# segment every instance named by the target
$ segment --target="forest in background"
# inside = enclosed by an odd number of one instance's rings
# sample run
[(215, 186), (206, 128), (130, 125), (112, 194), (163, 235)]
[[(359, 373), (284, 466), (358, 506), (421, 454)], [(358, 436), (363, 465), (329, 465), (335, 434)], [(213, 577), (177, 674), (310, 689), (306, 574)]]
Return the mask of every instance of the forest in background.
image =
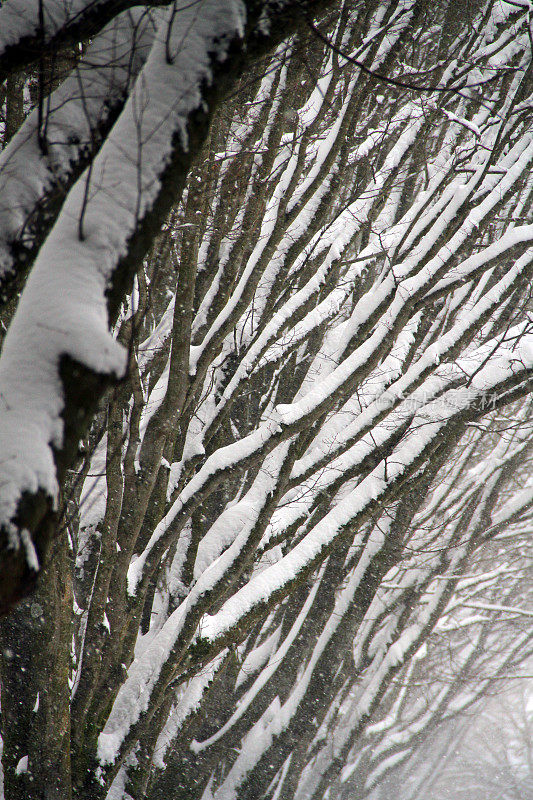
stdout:
[(0, 453), (0, 632), (1, 735), (5, 800), (381, 800), (393, 786), (400, 800), (426, 800), (448, 751), (480, 703), (531, 670), (532, 401), (533, 321), (531, 317), (533, 109), (531, 10), (526, 2), (393, 0), (317, 2), (187, 2), (132, 4), (107, 0), (6, 0), (0, 8), (1, 149), (0, 156)]

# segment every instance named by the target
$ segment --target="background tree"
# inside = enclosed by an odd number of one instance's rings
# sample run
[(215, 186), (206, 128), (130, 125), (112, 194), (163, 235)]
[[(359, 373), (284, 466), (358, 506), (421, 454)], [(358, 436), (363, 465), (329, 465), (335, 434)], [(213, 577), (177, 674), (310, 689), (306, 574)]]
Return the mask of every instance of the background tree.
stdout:
[(427, 760), (433, 762), (434, 776), (417, 781), (422, 775), (412, 774), (403, 786), (396, 783), (396, 775), (392, 778), (389, 788), (398, 791), (400, 797), (424, 797), (423, 792), (429, 790), (436, 799), (445, 798), (452, 790), (458, 797), (466, 796), (482, 800), (496, 796), (512, 800), (529, 796), (532, 788), (531, 773), (531, 711), (529, 675), (517, 676), (515, 681), (507, 681), (506, 688), (478, 706), (474, 707), (458, 729), (455, 722), (445, 726), (436, 737), (432, 737), (424, 748)]
[[(92, 40), (68, 77), (31, 113), (1, 154), (0, 175), (15, 199), (4, 210), (6, 263), (20, 267), (5, 276), (6, 312), (17, 306), (0, 358), (0, 388), (6, 409), (0, 416), (7, 455), (2, 465), (6, 554), (24, 567), (23, 580), (39, 571), (37, 590), (1, 623), (3, 760), (6, 797), (151, 798), (365, 797), (415, 750), (416, 737), (468, 706), (490, 685), (489, 672), (472, 694), (463, 690), (489, 654), (495, 671), (517, 667), (531, 652), (527, 622), (524, 584), (506, 562), (531, 515), (529, 383), (533, 357), (529, 314), (531, 268), (531, 46), (528, 10), (513, 3), (457, 4), (378, 0), (307, 7), (285, 4), (270, 21), (270, 4), (250, 6), (244, 36), (229, 6), (210, 2), (126, 11), (101, 30), (84, 4), (75, 26), (40, 27), (41, 49), (79, 36), (85, 11)], [(210, 68), (225, 78), (208, 90), (205, 56), (214, 47), (227, 57)], [(41, 544), (58, 531), (51, 556), (41, 569)], [(109, 373), (122, 372), (127, 351), (127, 376), (110, 391)], [(124, 275), (136, 269), (133, 292), (124, 299)], [(200, 114), (202, 98), (219, 102), (224, 91), (224, 104)], [(18, 302), (16, 293), (34, 256), (36, 261)], [(419, 682), (436, 671), (441, 669), (420, 699)], [(78, 439), (96, 409), (77, 463)], [(39, 180), (21, 180), (32, 163)], [(5, 604), (19, 590), (6, 583)]]

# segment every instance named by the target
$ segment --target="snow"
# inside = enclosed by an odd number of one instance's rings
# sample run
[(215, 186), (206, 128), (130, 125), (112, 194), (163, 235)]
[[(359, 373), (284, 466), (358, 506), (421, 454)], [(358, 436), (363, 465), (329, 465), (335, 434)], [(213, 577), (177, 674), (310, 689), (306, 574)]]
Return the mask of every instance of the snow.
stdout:
[(346, 90), (346, 98), (341, 108), (336, 116), (335, 121), (324, 138), (319, 139), (316, 149), (316, 153), (312, 155), (312, 164), (306, 175), (304, 180), (293, 194), (290, 201), (287, 206), (287, 213), (290, 213), (316, 181), (323, 167), (325, 161), (338, 137), (345, 116), (350, 106), (355, 85), (359, 78), (358, 74), (354, 74), (350, 84)]
[(106, 432), (98, 443), (92, 456), (91, 463), (88, 476), (84, 479), (80, 500), (80, 534), (77, 557), (77, 565), (81, 566), (84, 559), (84, 545), (88, 535), (86, 531), (95, 529), (97, 524), (102, 518), (105, 511), (107, 487), (105, 473), (108, 441)]
[(96, 371), (122, 375), (125, 368), (125, 352), (109, 335), (105, 302), (106, 279), (100, 270), (94, 268), (94, 256), (100, 252), (103, 258), (106, 247), (105, 231), (95, 234), (90, 245), (72, 236), (70, 221), (62, 217), (55, 226), (53, 234), (43, 246), (38, 260), (30, 276), (5, 340), (0, 362), (0, 451), (2, 455), (0, 466), (0, 521), (5, 523), (13, 517), (22, 491), (36, 492), (40, 487), (54, 498), (56, 494), (55, 470), (51, 445), (60, 446), (63, 432), (61, 416), (63, 401), (58, 369), (61, 356), (66, 354)]
[[(161, 671), (173, 652), (180, 647), (180, 636), (186, 623), (198, 617), (200, 633), (205, 623), (206, 617), (199, 618), (196, 609), (200, 601), (229, 574), (233, 567), (254, 542), (253, 535), (256, 521), (270, 497), (287, 454), (289, 444), (283, 443), (270, 455), (254, 482), (256, 501), (253, 516), (249, 517), (230, 546), (205, 570), (194, 584), (187, 597), (169, 617), (158, 632), (149, 640), (148, 645), (130, 667), (127, 679), (121, 686), (105, 727), (99, 738), (98, 752), (101, 763), (112, 763), (126, 734), (148, 707), (152, 693), (160, 677)], [(138, 562), (144, 563), (140, 558), (133, 562), (127, 578), (130, 582), (140, 576)]]
[[(285, 42), (274, 56), (274, 61), (277, 57), (284, 56), (284, 62), (279, 72), (279, 78), (274, 99), (270, 108), (267, 121), (262, 128), (261, 138), (255, 145), (256, 152), (248, 180), (248, 184), (242, 204), (228, 233), (222, 240), (219, 247), (219, 258), (217, 272), (201, 303), (193, 323), (193, 334), (205, 324), (214, 299), (219, 291), (220, 279), (227, 264), (233, 258), (233, 245), (238, 239), (238, 234), (247, 215), (249, 202), (253, 198), (257, 177), (263, 162), (263, 152), (268, 152), (268, 145), (272, 128), (278, 117), (282, 97), (286, 84), (288, 64), (288, 52)], [(274, 82), (276, 72), (273, 68), (262, 80), (260, 89), (254, 103), (258, 107), (247, 116), (246, 123), (240, 126), (233, 138), (236, 147), (240, 149), (247, 140), (245, 135), (251, 133), (253, 124), (261, 106), (261, 99), (268, 95), (268, 91)], [(233, 147), (230, 142), (229, 148)], [(290, 169), (288, 173), (290, 180)]]
[[(31, 220), (36, 208), (46, 195), (57, 187), (67, 185), (73, 170), (96, 134), (98, 126), (104, 123), (111, 109), (122, 101), (123, 94), (145, 60), (153, 40), (153, 24), (144, 9), (135, 9), (120, 16), (106, 27), (94, 40), (75, 71), (51, 95), (47, 104), (46, 132), (49, 144), (47, 153), (43, 154), (38, 143), (39, 115), (37, 110), (32, 111), (0, 155), (0, 275), (13, 267), (12, 242), (21, 240), (26, 247), (33, 243)], [(0, 10), (0, 19), (9, 6), (4, 4)]]
[(151, 333), (141, 344), (138, 349), (137, 359), (140, 371), (142, 373), (151, 360), (171, 334), (174, 317), (174, 297), (169, 303), (165, 311), (156, 327)]
[(273, 654), (276, 650), (281, 632), (281, 627), (278, 626), (271, 635), (266, 638), (264, 642), (249, 653), (243, 662), (235, 683), (235, 689), (237, 689), (253, 675), (261, 669), (267, 661), (271, 660)]
[(514, 607), (489, 603), (465, 601), (463, 601), (458, 604), (463, 606), (463, 607), (495, 612), (511, 614), (520, 616), (533, 617), (533, 611), (529, 611), (518, 607)]
[(20, 532), (20, 537), (24, 548), (26, 552), (26, 561), (29, 566), (34, 572), (38, 572), (40, 568), (38, 556), (30, 534), (28, 530), (22, 529)]
[(460, 117), (449, 111), (445, 109), (442, 109), (444, 114), (452, 121), (457, 123), (468, 129), (478, 137), (481, 137), (481, 132), (478, 126), (469, 120), (463, 117)]
[(232, 543), (243, 528), (256, 518), (256, 511), (259, 498), (257, 489), (253, 486), (243, 498), (223, 511), (199, 543), (194, 569), (194, 576), (197, 580), (223, 551)]
[[(313, 586), (301, 610), (282, 643), (269, 657), (268, 662), (252, 685), (241, 699), (235, 712), (228, 721), (210, 738), (201, 742), (193, 741), (190, 748), (195, 752), (201, 752), (219, 739), (244, 716), (261, 690), (273, 676), (296, 639), (311, 609), (320, 585), (320, 581), (323, 573), (323, 568), (321, 574)], [(281, 629), (277, 629), (273, 634), (276, 638), (276, 643)], [(244, 663), (241, 672), (245, 669)]]
[[(351, 606), (355, 592), (361, 581), (373, 557), (383, 546), (385, 538), (383, 531), (376, 527), (372, 530), (358, 563), (350, 575), (346, 585), (336, 599), (335, 606), (329, 619), (321, 633), (309, 660), (297, 683), (283, 704), (276, 697), (273, 703), (243, 739), (240, 754), (214, 797), (218, 800), (229, 800), (233, 797), (237, 786), (268, 749), (274, 737), (286, 729), (304, 696), (316, 666), (329, 641), (342, 622), (344, 616)], [(245, 712), (259, 688), (271, 677), (271, 671), (267, 670), (265, 674), (261, 674), (223, 730), (229, 729)], [(295, 624), (297, 631), (291, 630), (289, 637), (292, 641), (314, 599), (318, 582), (313, 587)], [(222, 733), (222, 728), (211, 739), (195, 744), (194, 749), (198, 752), (217, 740)], [(275, 654), (275, 662), (280, 663), (284, 654), (280, 652)]]
[(199, 674), (194, 676), (180, 692), (173, 708), (170, 713), (166, 723), (158, 738), (154, 753), (154, 764), (162, 769), (165, 765), (164, 760), (167, 751), (176, 735), (187, 719), (198, 707), (205, 693), (216, 676), (217, 672), (224, 662), (227, 651), (225, 650)]
[(15, 769), (15, 775), (21, 775), (28, 772), (28, 756), (26, 755), (19, 760)]
[(179, 513), (180, 513), (187, 503), (191, 502), (204, 484), (213, 476), (231, 468), (259, 450), (281, 430), (279, 421), (274, 418), (257, 429), (248, 436), (232, 444), (220, 448), (210, 456), (175, 501), (165, 516), (156, 527), (144, 551), (132, 563), (128, 571), (128, 590), (131, 595), (135, 594), (138, 584), (142, 577), (145, 566), (154, 550), (163, 538)]
[[(261, 222), (261, 231), (257, 243), (229, 300), (213, 322), (203, 339), (202, 344), (191, 348), (189, 374), (194, 375), (201, 357), (220, 330), (227, 326), (231, 318), (249, 287), (258, 277), (258, 267), (261, 263), (276, 225), (280, 208), (297, 162), (295, 153), (290, 160), (289, 165), (276, 185), (273, 195), (269, 200)], [(294, 239), (286, 235), (283, 242), (280, 246), (280, 253), (277, 259), (282, 259)]]
[[(460, 410), (468, 407), (479, 398), (479, 394), (508, 377), (509, 363), (503, 355), (499, 364), (490, 365), (481, 370), (476, 377), (475, 382), (477, 388), (468, 390), (453, 390), (446, 395), (446, 399), (427, 404), (420, 412), (420, 422), (417, 435), (409, 437), (398, 446), (388, 465), (381, 464), (334, 507), (329, 512), (293, 549), (278, 562), (252, 578), (249, 583), (229, 599), (218, 613), (204, 619), (202, 626), (202, 637), (212, 641), (236, 624), (258, 603), (268, 600), (271, 595), (290, 583), (299, 572), (312, 564), (325, 548), (330, 546), (348, 525), (353, 525), (359, 516), (389, 487), (390, 483), (401, 476), (445, 426), (447, 419), (453, 418)], [(416, 418), (413, 427), (417, 429)]]
[[(38, 35), (40, 31), (40, 3), (36, 0), (6, 0), (0, 10), (0, 54), (8, 46), (18, 44), (21, 39)], [(51, 38), (63, 28), (65, 24), (83, 15), (83, 11), (90, 10), (99, 5), (104, 5), (107, 0), (69, 0), (67, 5), (64, 0), (48, 0), (43, 7), (43, 20), (44, 28), (43, 35), (47, 38)]]
[(282, 730), (279, 723), (280, 699), (276, 696), (262, 715), (243, 738), (240, 755), (230, 770), (222, 783), (213, 795), (209, 787), (203, 793), (202, 800), (231, 800), (236, 797), (236, 791), (243, 778), (257, 762), (260, 756), (273, 740), (274, 736)]

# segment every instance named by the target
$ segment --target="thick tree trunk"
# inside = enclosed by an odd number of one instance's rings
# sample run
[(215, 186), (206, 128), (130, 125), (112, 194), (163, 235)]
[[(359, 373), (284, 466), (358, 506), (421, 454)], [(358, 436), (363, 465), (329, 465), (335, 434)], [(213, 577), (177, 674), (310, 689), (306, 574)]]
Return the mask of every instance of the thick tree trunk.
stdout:
[(7, 144), (19, 128), (22, 123), (24, 117), (23, 102), (24, 75), (11, 75), (6, 82), (6, 114), (4, 134), (4, 146)]
[(57, 551), (42, 575), (33, 597), (20, 604), (15, 611), (0, 622), (2, 695), (2, 733), (4, 741), (3, 759), (5, 778), (5, 797), (11, 800), (67, 800), (71, 797), (69, 685), (72, 599), (70, 555), (66, 536), (56, 539)]

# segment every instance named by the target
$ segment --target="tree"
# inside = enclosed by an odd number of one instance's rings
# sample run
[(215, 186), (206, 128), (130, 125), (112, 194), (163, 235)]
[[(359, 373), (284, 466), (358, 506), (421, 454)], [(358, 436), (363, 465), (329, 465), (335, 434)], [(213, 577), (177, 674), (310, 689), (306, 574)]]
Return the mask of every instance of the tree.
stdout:
[[(523, 468), (530, 456), (528, 391), (533, 358), (528, 310), (531, 269), (531, 51), (527, 9), (499, 2), (457, 10), (457, 4), (380, 0), (337, 4), (249, 4), (245, 23), (216, 2), (126, 10), (126, 3), (81, 4), (77, 16), (15, 31), (24, 45), (13, 69), (91, 35), (69, 76), (39, 101), (0, 156), (0, 173), (13, 197), (5, 211), (6, 315), (16, 308), (0, 357), (3, 504), (5, 572), (6, 607), (38, 572), (37, 590), (1, 623), (3, 763), (7, 798), (230, 798), (343, 796), (343, 767), (361, 757), (349, 789), (365, 797), (384, 770), (377, 725), (392, 724), (403, 675), (418, 673), (422, 649), (462, 594), (461, 576), (484, 561), (497, 539), (530, 518), (533, 495)], [(459, 678), (470, 665), (463, 638), (454, 634)], [(530, 644), (526, 635), (516, 653), (510, 643), (501, 658), (520, 661)], [(445, 717), (456, 692), (446, 690), (432, 721)], [(407, 703), (407, 744), (421, 710)], [(29, 162), (36, 165), (36, 183), (21, 180)], [(480, 626), (475, 637), (493, 636), (492, 626)], [(226, 58), (206, 64), (213, 47)], [(389, 756), (406, 758), (410, 748), (401, 746)]]
[(440, 741), (433, 738), (430, 742), (430, 748), (425, 748), (428, 760), (433, 762), (434, 778), (423, 782), (419, 794), (403, 793), (401, 784), (393, 785), (400, 797), (425, 797), (424, 789), (429, 789), (436, 800), (447, 797), (451, 792), (457, 795), (482, 800), (496, 796), (511, 800), (519, 800), (530, 795), (533, 784), (531, 776), (531, 720), (529, 676), (517, 676), (515, 681), (507, 682), (506, 689), (473, 708), (459, 731), (453, 722), (445, 727), (445, 736), (441, 734), (440, 739), (446, 744), (448, 752), (438, 765), (431, 751), (434, 747), (438, 753)]
[[(388, 684), (386, 692), (369, 721), (354, 735), (349, 755), (331, 791), (331, 797), (368, 797), (376, 800), (396, 794), (404, 800), (418, 800), (435, 794), (444, 774), (448, 774), (447, 763), (466, 749), (473, 718), (493, 694), (507, 690), (526, 673), (531, 656), (529, 563), (526, 536), (523, 529), (498, 535), (491, 546), (479, 548), (476, 558), (470, 561), (469, 572), (457, 583), (450, 602), (431, 633), (412, 659), (405, 660), (398, 674)], [(402, 589), (388, 579), (385, 583), (389, 608), (376, 628), (377, 641), (369, 642), (374, 661), (380, 662), (379, 644), (396, 609), (391, 598)], [(417, 604), (419, 614), (432, 602), (433, 596), (449, 576), (437, 575)], [(356, 682), (344, 713), (361, 704), (361, 693)], [(467, 758), (465, 754), (456, 767), (456, 791), (467, 784), (457, 779)]]
[[(302, 19), (301, 3), (230, 2), (170, 3), (155, 2), (133, 9), (129, 0), (82, 0), (73, 4), (58, 0), (9, 1), (0, 8), (3, 31), (0, 77), (6, 77), (27, 64), (39, 61), (38, 106), (3, 155), (2, 263), (1, 292), (4, 304), (14, 303), (22, 284), (26, 284), (3, 347), (1, 389), (5, 405), (0, 432), (3, 455), (1, 529), (2, 567), (1, 582), (5, 608), (29, 589), (38, 559), (43, 561), (57, 525), (54, 497), (66, 471), (75, 461), (79, 442), (106, 388), (126, 372), (126, 353), (109, 332), (144, 254), (174, 202), (179, 198), (192, 158), (204, 140), (214, 108), (246, 64), (274, 44)], [(49, 94), (55, 69), (53, 54), (62, 45), (97, 33), (87, 54), (55, 92)], [(307, 13), (320, 10), (320, 1), (303, 5)], [(46, 70), (44, 59), (53, 58)]]

